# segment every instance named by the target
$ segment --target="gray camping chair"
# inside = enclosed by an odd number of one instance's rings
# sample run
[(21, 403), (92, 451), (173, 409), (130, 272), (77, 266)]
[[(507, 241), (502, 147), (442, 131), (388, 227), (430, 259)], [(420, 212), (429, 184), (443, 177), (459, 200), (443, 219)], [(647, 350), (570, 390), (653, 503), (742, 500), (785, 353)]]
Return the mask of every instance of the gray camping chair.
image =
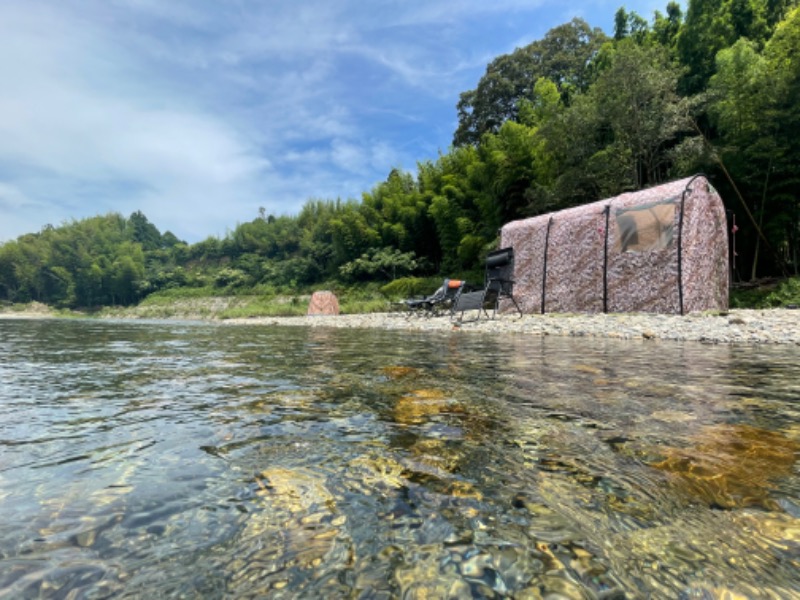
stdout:
[[(508, 247), (489, 253), (486, 259), (486, 265), (485, 284), (483, 289), (459, 294), (454, 303), (451, 313), (454, 320), (458, 317), (459, 322), (466, 322), (463, 317), (467, 311), (477, 311), (475, 318), (466, 321), (479, 320), (482, 312), (487, 318), (495, 319), (501, 299), (506, 298), (510, 299), (522, 317), (522, 311), (513, 295), (514, 252), (512, 247)], [(488, 309), (493, 310), (490, 318)]]
[(465, 281), (450, 279), (445, 279), (441, 287), (430, 295), (423, 298), (413, 299), (409, 299), (404, 302), (409, 316), (413, 315), (430, 317), (451, 309), (455, 301), (465, 287)]

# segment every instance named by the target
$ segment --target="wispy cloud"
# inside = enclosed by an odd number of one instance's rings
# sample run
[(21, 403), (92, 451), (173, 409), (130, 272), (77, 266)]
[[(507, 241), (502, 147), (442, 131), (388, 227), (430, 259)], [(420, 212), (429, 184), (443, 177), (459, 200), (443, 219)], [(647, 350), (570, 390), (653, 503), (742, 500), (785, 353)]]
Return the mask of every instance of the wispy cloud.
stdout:
[[(11, 51), (0, 54), (0, 74), (13, 93), (0, 95), (0, 171), (6, 187), (13, 187), (38, 206), (40, 224), (62, 221), (61, 206), (78, 206), (77, 216), (115, 208), (127, 212), (138, 208), (158, 214), (163, 212), (184, 235), (200, 233), (182, 225), (179, 212), (163, 208), (183, 202), (188, 206), (201, 199), (211, 205), (235, 202), (238, 197), (255, 195), (258, 181), (269, 171), (269, 162), (249, 140), (228, 123), (196, 105), (189, 96), (183, 96), (140, 69), (141, 65), (117, 48), (105, 32), (74, 17), (41, 5), (26, 3), (3, 11), (2, 40)], [(100, 189), (107, 197), (93, 196)]]

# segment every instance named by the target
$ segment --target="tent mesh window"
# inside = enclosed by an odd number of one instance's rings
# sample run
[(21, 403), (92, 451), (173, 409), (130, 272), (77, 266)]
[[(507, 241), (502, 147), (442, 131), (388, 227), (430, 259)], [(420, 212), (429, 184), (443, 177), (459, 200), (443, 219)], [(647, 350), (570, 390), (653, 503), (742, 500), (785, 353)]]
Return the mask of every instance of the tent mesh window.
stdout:
[(616, 209), (615, 214), (618, 232), (618, 248), (620, 252), (645, 252), (664, 249), (672, 245), (674, 236), (676, 208), (674, 200), (669, 200), (629, 209)]

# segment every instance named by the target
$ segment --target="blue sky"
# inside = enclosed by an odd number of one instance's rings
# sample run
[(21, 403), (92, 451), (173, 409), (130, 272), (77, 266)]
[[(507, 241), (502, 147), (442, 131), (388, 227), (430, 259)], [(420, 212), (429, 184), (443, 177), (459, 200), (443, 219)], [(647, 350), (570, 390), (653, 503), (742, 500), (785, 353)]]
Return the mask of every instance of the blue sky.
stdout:
[(664, 10), (667, 2), (606, 0), (567, 2), (552, 0), (263, 0), (2, 0), (0, 10), (0, 243), (51, 225), (105, 213), (142, 211), (158, 227), (192, 243), (211, 235), (218, 236), (257, 216), (260, 207), (275, 215), (295, 215), (308, 199), (359, 198), (397, 167), (415, 173), (417, 163), (448, 151), (457, 122), (456, 104), (460, 93), (475, 87), (489, 60), (542, 37), (549, 29), (578, 16), (610, 33), (615, 10), (622, 5), (650, 20), (655, 9)]

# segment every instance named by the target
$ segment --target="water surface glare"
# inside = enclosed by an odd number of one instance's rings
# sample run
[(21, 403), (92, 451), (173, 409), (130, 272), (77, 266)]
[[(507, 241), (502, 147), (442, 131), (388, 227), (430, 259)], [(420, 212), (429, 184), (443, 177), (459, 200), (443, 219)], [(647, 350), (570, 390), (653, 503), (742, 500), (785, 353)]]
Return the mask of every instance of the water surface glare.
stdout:
[(795, 347), (710, 346), (700, 344), (478, 334), (196, 324), (0, 319), (0, 598), (180, 597), (185, 598), (724, 598), (728, 592), (751, 598), (799, 598), (800, 588), (800, 368)]

